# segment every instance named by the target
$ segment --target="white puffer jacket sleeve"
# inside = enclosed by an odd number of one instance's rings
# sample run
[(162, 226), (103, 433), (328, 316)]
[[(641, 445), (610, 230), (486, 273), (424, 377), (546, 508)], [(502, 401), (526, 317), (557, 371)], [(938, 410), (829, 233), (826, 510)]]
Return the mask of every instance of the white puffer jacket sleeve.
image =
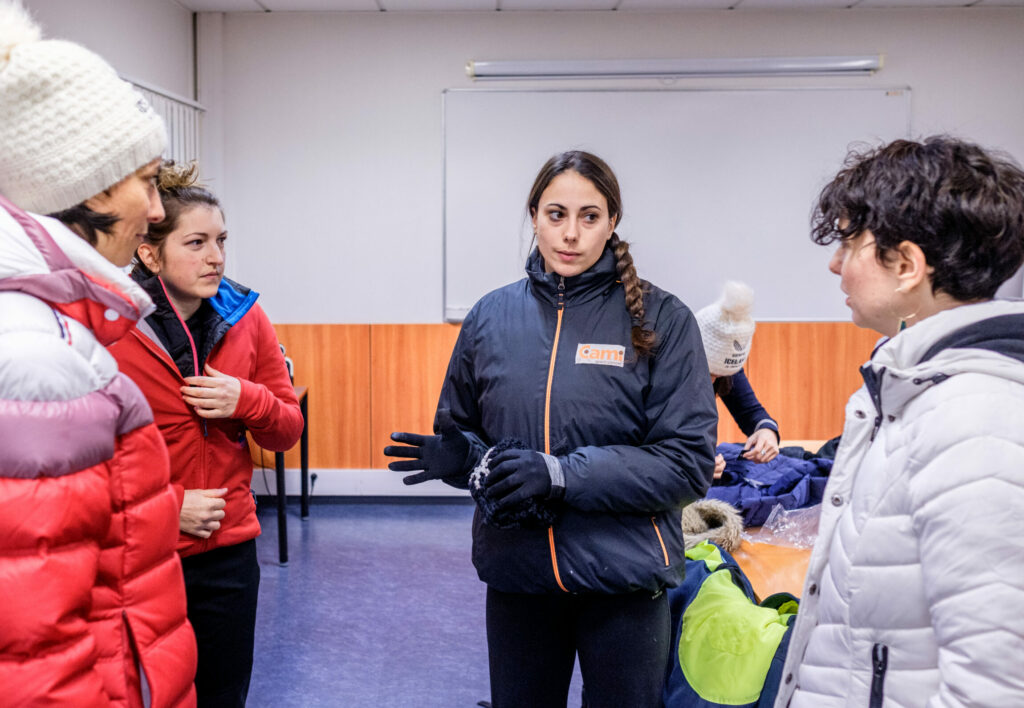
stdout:
[(919, 444), (911, 448), (909, 464), (921, 467), (908, 478), (908, 497), (910, 516), (919, 547), (923, 587), (936, 639), (939, 683), (927, 706), (1024, 706), (1024, 472), (1024, 387), (1012, 384), (985, 386), (974, 373), (945, 382), (944, 405), (932, 409), (921, 423), (932, 434), (918, 437)]

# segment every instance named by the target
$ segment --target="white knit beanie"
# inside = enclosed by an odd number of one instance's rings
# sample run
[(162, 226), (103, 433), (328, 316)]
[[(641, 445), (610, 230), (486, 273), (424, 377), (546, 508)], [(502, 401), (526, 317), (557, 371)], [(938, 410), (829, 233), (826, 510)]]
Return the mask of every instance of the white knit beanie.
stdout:
[(753, 290), (741, 282), (730, 281), (725, 284), (721, 298), (716, 302), (698, 311), (696, 317), (702, 337), (710, 372), (714, 376), (731, 376), (742, 368), (749, 354), (755, 323), (751, 316), (753, 301)]
[(40, 30), (18, 1), (0, 0), (0, 192), (25, 210), (48, 214), (70, 208), (104, 191), (163, 153), (167, 140), (164, 124), (142, 95), (120, 77), (101, 57), (74, 43), (58, 40), (42, 40)]

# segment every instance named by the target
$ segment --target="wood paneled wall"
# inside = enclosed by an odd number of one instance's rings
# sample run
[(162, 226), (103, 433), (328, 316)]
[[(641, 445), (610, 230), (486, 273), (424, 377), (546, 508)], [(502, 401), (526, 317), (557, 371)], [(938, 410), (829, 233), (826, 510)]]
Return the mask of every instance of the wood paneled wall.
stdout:
[[(291, 324), (274, 326), (280, 340), (294, 364), (295, 384), (308, 387), (309, 444), (309, 463), (311, 468), (370, 468), (370, 395), (370, 325), (312, 325)], [(299, 468), (298, 445), (286, 457), (286, 467)], [(267, 464), (273, 466), (272, 457)]]
[[(779, 424), (783, 441), (801, 439), (826, 440), (842, 433), (845, 404), (849, 397), (862, 383), (859, 368), (869, 357), (879, 337), (877, 333), (843, 322), (765, 322), (757, 324), (750, 355), (745, 370), (759, 399), (769, 413)], [(746, 439), (719, 400), (719, 442), (739, 442)]]
[[(310, 467), (369, 469), (386, 467), (387, 460), (382, 453), (392, 431), (429, 432), (446, 366), (460, 328), (454, 324), (409, 325), (316, 325), (291, 324), (274, 327), (295, 365), (295, 384), (309, 387)], [(845, 401), (860, 384), (858, 368), (868, 358), (878, 335), (840, 322), (794, 322), (790, 323), (758, 323), (746, 371), (759, 398), (780, 425), (784, 439), (827, 439), (841, 433)], [(720, 404), (719, 441), (743, 441), (742, 434)], [(297, 449), (286, 455), (287, 467), (298, 467)]]
[(435, 325), (375, 325), (371, 327), (371, 369), (370, 384), (373, 393), (371, 403), (371, 468), (385, 468), (389, 459), (383, 455), (383, 448), (391, 442), (389, 436), (394, 431), (427, 433), (432, 431), (434, 414), (447, 366), (459, 332), (459, 326), (452, 324)]

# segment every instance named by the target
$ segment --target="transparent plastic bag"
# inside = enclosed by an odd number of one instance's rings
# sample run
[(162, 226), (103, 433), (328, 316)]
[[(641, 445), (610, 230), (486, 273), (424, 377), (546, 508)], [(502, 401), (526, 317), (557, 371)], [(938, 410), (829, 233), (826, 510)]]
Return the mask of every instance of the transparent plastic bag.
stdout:
[(783, 508), (782, 504), (777, 504), (773, 508), (757, 535), (756, 542), (800, 548), (812, 548), (816, 539), (821, 509), (821, 503), (808, 507), (789, 510)]

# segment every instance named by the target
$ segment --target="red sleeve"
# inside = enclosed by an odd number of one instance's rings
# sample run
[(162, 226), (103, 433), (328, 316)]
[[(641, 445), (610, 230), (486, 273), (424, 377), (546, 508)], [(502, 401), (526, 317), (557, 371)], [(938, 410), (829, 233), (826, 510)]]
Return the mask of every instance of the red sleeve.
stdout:
[(274, 451), (285, 451), (294, 446), (300, 438), (303, 426), (301, 411), (278, 342), (276, 334), (266, 315), (258, 305), (254, 305), (248, 316), (255, 317), (256, 333), (256, 364), (252, 380), (241, 379), (241, 393), (234, 417), (242, 420), (252, 435), (254, 441), (262, 448)]
[(183, 501), (185, 490), (184, 485), (171, 482), (170, 486), (177, 499), (177, 507), (179, 511), (179, 518), (180, 516), (180, 511), (183, 505)]

